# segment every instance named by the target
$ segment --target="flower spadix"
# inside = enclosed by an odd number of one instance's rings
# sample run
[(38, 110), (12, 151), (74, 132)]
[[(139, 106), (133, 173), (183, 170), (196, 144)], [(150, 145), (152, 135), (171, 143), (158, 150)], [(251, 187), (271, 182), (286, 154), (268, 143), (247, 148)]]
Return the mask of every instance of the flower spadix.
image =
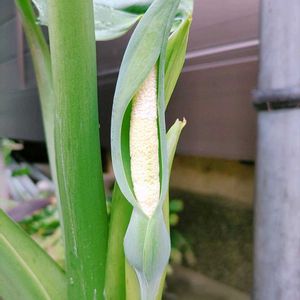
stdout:
[(153, 214), (159, 202), (160, 192), (159, 163), (159, 146), (157, 122), (157, 74), (156, 67), (153, 67), (150, 73), (133, 99), (130, 123), (130, 143), (131, 173), (134, 192), (138, 203), (141, 209), (146, 216), (151, 217)]

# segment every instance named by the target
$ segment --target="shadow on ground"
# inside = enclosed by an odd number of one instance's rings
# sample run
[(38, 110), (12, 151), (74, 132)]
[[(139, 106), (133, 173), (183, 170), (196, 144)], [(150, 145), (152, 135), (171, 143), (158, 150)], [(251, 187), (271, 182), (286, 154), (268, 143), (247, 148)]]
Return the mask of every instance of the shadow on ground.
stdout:
[[(200, 195), (178, 190), (171, 190), (171, 199), (179, 198), (184, 201), (185, 207), (183, 211), (180, 215), (180, 221), (177, 228), (185, 237), (190, 243), (197, 259), (197, 263), (193, 268), (197, 273), (218, 283), (223, 284), (224, 288), (233, 288), (243, 292), (249, 294), (252, 286), (252, 251), (253, 239), (252, 235), (253, 225), (253, 210), (248, 206), (219, 197)], [(218, 297), (212, 298), (206, 297), (196, 298), (192, 296), (196, 299), (232, 299), (227, 297)], [(175, 279), (173, 286), (175, 290), (179, 283)], [(172, 289), (172, 279), (169, 283), (170, 291)], [(214, 289), (217, 287), (212, 284), (210, 288)], [(184, 280), (181, 280), (184, 289)], [(193, 299), (184, 297), (180, 299)]]

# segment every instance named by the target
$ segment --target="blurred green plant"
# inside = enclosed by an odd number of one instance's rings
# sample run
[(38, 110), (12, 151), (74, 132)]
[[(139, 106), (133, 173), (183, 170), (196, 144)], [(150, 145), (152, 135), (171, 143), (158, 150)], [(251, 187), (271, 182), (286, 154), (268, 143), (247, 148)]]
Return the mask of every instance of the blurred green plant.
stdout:
[(3, 138), (1, 139), (0, 140), (0, 151), (3, 160), (6, 165), (10, 164), (12, 160), (12, 156), (11, 155), (12, 151), (17, 150), (21, 150), (23, 147), (23, 145), (12, 140)]
[(57, 207), (53, 205), (48, 205), (47, 207), (30, 216), (27, 217), (21, 221), (19, 223), (24, 230), (30, 235), (37, 234), (43, 237), (46, 237), (53, 234), (59, 227), (60, 225), (58, 215)]
[(171, 230), (170, 228), (171, 244), (171, 252), (170, 259), (171, 263), (176, 264), (181, 264), (185, 263), (189, 266), (194, 266), (196, 262), (196, 258), (193, 252), (192, 248), (190, 244), (184, 236), (176, 227), (180, 219), (180, 214), (184, 208), (184, 202), (179, 199), (171, 199), (170, 202), (170, 222)]

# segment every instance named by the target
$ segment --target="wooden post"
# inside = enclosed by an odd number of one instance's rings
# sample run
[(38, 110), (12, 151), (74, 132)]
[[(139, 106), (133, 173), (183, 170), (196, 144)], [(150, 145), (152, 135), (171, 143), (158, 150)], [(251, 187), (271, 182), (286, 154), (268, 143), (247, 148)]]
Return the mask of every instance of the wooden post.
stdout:
[(267, 107), (280, 108), (258, 112), (258, 135), (255, 216), (255, 245), (254, 300), (293, 300), (300, 299), (300, 111), (299, 107), (300, 96), (300, 0), (261, 0), (261, 44), (260, 67), (258, 97), (257, 101), (269, 99), (269, 101), (262, 101)]

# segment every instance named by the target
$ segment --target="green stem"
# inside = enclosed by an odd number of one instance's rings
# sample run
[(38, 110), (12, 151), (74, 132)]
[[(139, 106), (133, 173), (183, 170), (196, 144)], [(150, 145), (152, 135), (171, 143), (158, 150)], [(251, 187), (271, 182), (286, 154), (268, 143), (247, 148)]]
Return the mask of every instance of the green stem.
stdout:
[(63, 216), (66, 253), (66, 270), (69, 281), (68, 288), (68, 299), (103, 299), (103, 293), (107, 244), (107, 216), (101, 163), (97, 93), (95, 43), (92, 0), (53, 0), (48, 2), (50, 43), (55, 97), (56, 95), (55, 136), (56, 162), (60, 196)]
[(56, 182), (55, 151), (54, 146), (54, 105), (55, 101), (52, 81), (51, 62), (49, 49), (40, 27), (36, 22), (36, 16), (33, 10), (30, 0), (15, 0), (18, 9), (29, 46), (34, 67), (40, 99), (43, 123), (44, 127), (48, 153), (52, 175), (53, 180)]
[(107, 261), (109, 262), (106, 267), (105, 294), (107, 300), (126, 300), (125, 270), (125, 258), (123, 242), (124, 242), (124, 238), (130, 219), (132, 211), (132, 207), (120, 191), (119, 187), (116, 182), (113, 193), (109, 230)]

